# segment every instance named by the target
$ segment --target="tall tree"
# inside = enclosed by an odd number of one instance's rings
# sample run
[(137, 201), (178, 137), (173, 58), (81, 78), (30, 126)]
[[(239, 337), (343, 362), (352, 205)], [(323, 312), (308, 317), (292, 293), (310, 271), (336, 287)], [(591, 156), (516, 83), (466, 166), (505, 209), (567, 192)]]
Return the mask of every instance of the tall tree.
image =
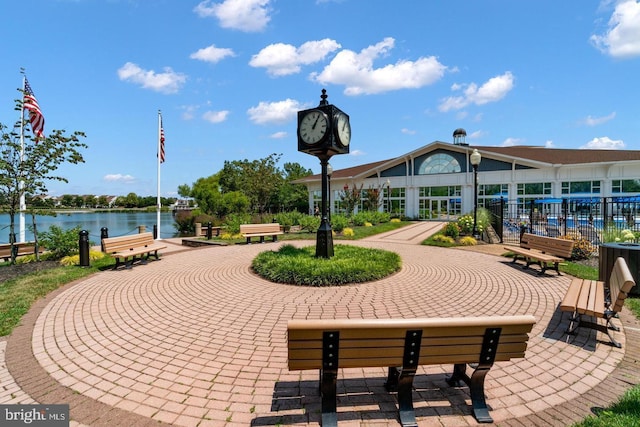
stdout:
[(277, 201), (278, 191), (284, 181), (282, 173), (278, 168), (277, 164), (280, 159), (281, 155), (274, 153), (262, 159), (250, 161), (246, 159), (242, 161), (225, 161), (223, 168), (219, 173), (219, 184), (223, 194), (232, 191), (239, 191), (245, 194), (249, 199), (254, 210), (262, 214), (267, 211), (271, 204)]
[[(10, 236), (13, 244), (15, 240), (15, 216), (20, 210), (20, 200), (23, 195), (29, 194), (33, 195), (47, 192), (47, 182), (52, 181), (69, 182), (66, 178), (56, 173), (60, 165), (65, 163), (76, 164), (85, 162), (80, 151), (88, 146), (80, 140), (86, 136), (83, 132), (77, 131), (68, 136), (65, 130), (54, 130), (47, 136), (33, 142), (31, 135), (25, 134), (23, 145), (19, 134), (20, 122), (17, 122), (11, 132), (4, 124), (0, 123), (0, 198), (4, 198), (7, 202), (7, 209), (10, 219)], [(17, 110), (22, 111), (22, 101), (17, 99)]]
[(309, 201), (308, 191), (305, 185), (292, 183), (296, 180), (313, 174), (312, 169), (307, 169), (298, 163), (285, 163), (283, 167), (284, 173), (284, 181), (279, 191), (279, 205), (281, 211), (296, 210), (305, 213), (308, 211)]

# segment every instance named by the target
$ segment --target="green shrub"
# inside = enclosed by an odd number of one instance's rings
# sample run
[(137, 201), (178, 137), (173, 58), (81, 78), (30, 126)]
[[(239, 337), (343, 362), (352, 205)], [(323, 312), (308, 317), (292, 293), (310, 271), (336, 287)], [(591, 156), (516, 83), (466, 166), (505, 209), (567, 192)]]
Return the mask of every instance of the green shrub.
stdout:
[(240, 224), (248, 224), (252, 223), (252, 219), (250, 214), (242, 214), (234, 213), (226, 216), (223, 223), (226, 229), (227, 233), (232, 235), (236, 235), (240, 233)]
[(442, 233), (446, 236), (448, 236), (454, 239), (458, 238), (460, 234), (460, 226), (455, 222), (449, 222), (444, 225), (442, 229)]
[(321, 218), (317, 216), (305, 215), (299, 219), (299, 224), (304, 231), (311, 232), (316, 232), (319, 227), (321, 222)]
[(358, 212), (352, 216), (352, 221), (355, 226), (364, 226), (365, 223), (368, 222), (369, 216), (366, 212)]
[(332, 229), (338, 233), (342, 233), (344, 229), (349, 226), (349, 220), (346, 216), (342, 215), (332, 215), (331, 219), (331, 223)]
[(283, 283), (308, 286), (332, 286), (353, 283), (359, 283), (381, 279), (401, 269), (401, 260), (398, 254), (383, 250), (344, 245), (335, 245), (334, 250), (334, 257), (328, 259), (315, 257), (315, 246), (297, 248), (291, 245), (284, 245), (277, 251), (266, 251), (259, 254), (252, 262), (252, 267), (256, 273), (268, 280), (278, 283)]
[[(81, 227), (79, 226), (66, 230), (56, 225), (51, 225), (48, 231), (39, 232), (38, 237), (40, 245), (45, 248), (49, 252), (51, 259), (57, 260), (67, 256), (75, 254), (79, 252), (79, 232), (81, 231)], [(89, 245), (94, 245), (91, 241)]]
[(297, 211), (291, 211), (289, 212), (281, 212), (275, 215), (275, 220), (287, 230), (292, 226), (299, 225), (300, 218), (301, 218), (305, 215)]
[(174, 217), (174, 226), (179, 233), (183, 235), (193, 235), (195, 232), (195, 228), (196, 216), (199, 215), (199, 210), (198, 212), (194, 211), (191, 212), (187, 211), (178, 211)]

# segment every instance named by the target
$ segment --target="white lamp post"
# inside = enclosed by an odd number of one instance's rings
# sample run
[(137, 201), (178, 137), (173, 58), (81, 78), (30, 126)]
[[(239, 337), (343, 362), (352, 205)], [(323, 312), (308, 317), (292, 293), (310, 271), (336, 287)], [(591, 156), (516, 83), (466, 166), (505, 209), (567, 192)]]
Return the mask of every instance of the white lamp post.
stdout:
[(474, 216), (473, 229), (472, 233), (475, 239), (479, 238), (477, 227), (477, 216), (478, 196), (477, 177), (477, 173), (478, 167), (481, 162), (481, 154), (475, 148), (470, 156), (470, 162), (473, 168), (474, 174)]

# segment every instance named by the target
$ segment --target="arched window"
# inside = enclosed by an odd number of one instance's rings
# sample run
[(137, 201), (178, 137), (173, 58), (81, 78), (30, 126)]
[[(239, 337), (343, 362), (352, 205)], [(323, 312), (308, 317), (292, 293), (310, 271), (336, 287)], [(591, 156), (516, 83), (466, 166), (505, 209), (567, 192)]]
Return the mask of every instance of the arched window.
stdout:
[(422, 163), (419, 169), (418, 175), (450, 173), (458, 173), (462, 171), (458, 161), (450, 155), (442, 153), (437, 153), (426, 158)]

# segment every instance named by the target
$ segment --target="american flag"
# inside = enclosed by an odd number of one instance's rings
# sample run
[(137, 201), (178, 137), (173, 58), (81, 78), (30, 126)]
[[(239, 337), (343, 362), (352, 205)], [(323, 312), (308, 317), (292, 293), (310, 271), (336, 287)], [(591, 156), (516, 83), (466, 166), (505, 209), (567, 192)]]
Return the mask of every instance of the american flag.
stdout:
[(164, 163), (165, 159), (165, 138), (164, 131), (162, 123), (162, 117), (160, 117), (160, 136), (159, 134), (160, 142), (160, 151), (159, 155), (160, 159), (160, 163)]
[(30, 122), (32, 131), (37, 138), (44, 138), (44, 117), (41, 111), (36, 98), (25, 76), (25, 82), (23, 104), (23, 108), (29, 111), (29, 122)]

